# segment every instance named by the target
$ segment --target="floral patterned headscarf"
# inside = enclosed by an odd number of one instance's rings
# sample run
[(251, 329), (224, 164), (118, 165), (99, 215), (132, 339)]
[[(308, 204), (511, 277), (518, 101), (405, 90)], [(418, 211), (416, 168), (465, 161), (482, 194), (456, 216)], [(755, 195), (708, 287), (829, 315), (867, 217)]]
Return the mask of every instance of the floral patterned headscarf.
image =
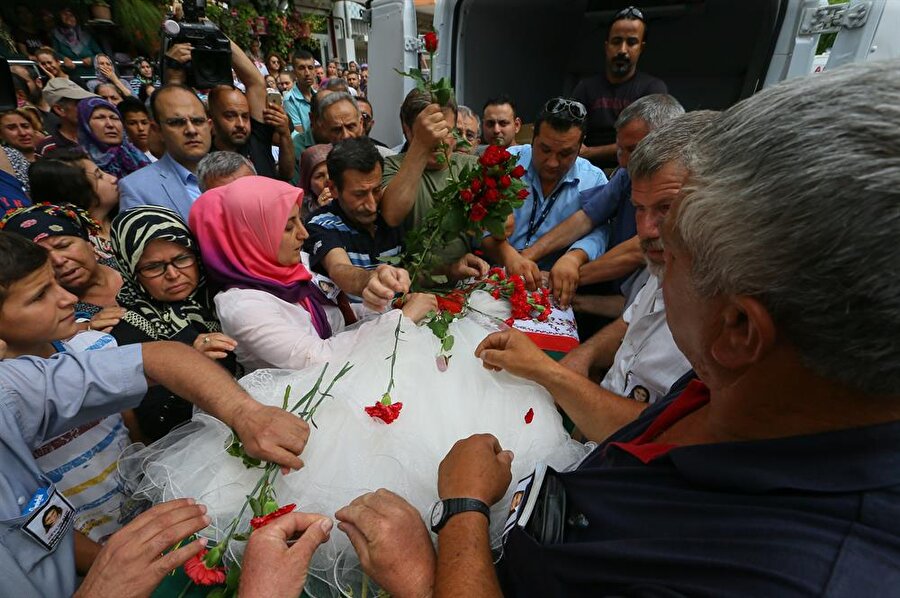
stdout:
[(34, 242), (53, 236), (77, 236), (89, 242), (91, 235), (100, 232), (100, 226), (86, 211), (68, 204), (59, 205), (44, 203), (9, 211), (5, 214), (0, 222), (0, 229), (15, 233), (25, 237)]

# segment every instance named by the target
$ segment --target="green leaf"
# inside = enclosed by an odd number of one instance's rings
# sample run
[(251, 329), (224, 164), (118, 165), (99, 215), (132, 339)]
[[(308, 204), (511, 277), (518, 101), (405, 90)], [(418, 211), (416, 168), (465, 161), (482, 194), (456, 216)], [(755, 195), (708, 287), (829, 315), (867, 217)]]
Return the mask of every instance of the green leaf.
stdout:
[(379, 256), (377, 259), (381, 262), (393, 265), (397, 265), (401, 263), (401, 256)]
[(206, 594), (207, 598), (224, 598), (225, 594), (225, 587), (220, 587)]
[(440, 88), (440, 87), (431, 91), (436, 101), (436, 103), (443, 107), (447, 105), (453, 97), (453, 88)]
[(260, 502), (256, 498), (251, 496), (252, 497), (248, 497), (248, 503), (255, 517), (263, 516), (262, 509)]
[(453, 335), (449, 335), (443, 339), (441, 349), (445, 352), (449, 352), (452, 348), (454, 344), (454, 339)]
[(431, 279), (433, 283), (444, 285), (442, 284), (447, 284), (449, 281), (448, 277), (444, 275), (434, 275), (430, 276)]
[(236, 591), (238, 587), (241, 573), (241, 567), (236, 563), (230, 567), (227, 573), (226, 580), (226, 589), (230, 591)]

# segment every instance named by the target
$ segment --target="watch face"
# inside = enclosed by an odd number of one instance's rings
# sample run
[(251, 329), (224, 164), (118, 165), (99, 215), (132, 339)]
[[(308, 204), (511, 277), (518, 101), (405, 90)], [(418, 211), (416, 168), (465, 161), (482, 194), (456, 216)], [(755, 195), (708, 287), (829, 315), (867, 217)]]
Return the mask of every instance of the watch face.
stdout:
[(437, 526), (441, 521), (443, 517), (445, 507), (443, 501), (439, 501), (434, 504), (431, 515), (431, 523), (432, 527)]

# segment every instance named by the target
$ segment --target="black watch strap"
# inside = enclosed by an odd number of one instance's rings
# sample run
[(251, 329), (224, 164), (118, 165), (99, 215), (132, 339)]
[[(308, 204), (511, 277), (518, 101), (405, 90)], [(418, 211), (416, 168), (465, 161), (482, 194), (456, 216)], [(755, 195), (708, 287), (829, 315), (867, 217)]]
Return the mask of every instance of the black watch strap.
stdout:
[(440, 531), (451, 517), (458, 514), (466, 512), (475, 511), (482, 513), (490, 522), (490, 508), (487, 504), (480, 500), (472, 498), (454, 498), (441, 501), (443, 505), (443, 513), (440, 520), (432, 523), (432, 531), (436, 533)]

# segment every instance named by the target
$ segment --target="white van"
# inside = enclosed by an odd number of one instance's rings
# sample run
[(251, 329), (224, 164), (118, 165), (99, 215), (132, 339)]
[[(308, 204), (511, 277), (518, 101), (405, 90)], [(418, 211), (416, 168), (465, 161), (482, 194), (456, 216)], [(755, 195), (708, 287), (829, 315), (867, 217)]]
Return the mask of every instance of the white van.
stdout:
[[(790, 77), (807, 75), (814, 70), (815, 52), (821, 33), (839, 32), (825, 68), (867, 59), (871, 54), (881, 58), (900, 55), (896, 32), (900, 23), (900, 0), (852, 0), (848, 3), (829, 5), (826, 0), (646, 0), (637, 2), (648, 22), (647, 44), (637, 68), (662, 79), (687, 109), (724, 109), (760, 89)], [(570, 94), (578, 80), (603, 70), (603, 45), (612, 16), (630, 2), (626, 0), (436, 0), (434, 22), (441, 43), (433, 70), (436, 78), (449, 76), (454, 84), (459, 102), (479, 111), (486, 99), (505, 92), (515, 99), (524, 122), (531, 122), (547, 97)], [(402, 100), (414, 84), (391, 69), (403, 70), (418, 67), (422, 45), (417, 35), (413, 0), (372, 0), (368, 53), (370, 68), (369, 94), (378, 115), (372, 136), (392, 146), (403, 141), (397, 113)]]

